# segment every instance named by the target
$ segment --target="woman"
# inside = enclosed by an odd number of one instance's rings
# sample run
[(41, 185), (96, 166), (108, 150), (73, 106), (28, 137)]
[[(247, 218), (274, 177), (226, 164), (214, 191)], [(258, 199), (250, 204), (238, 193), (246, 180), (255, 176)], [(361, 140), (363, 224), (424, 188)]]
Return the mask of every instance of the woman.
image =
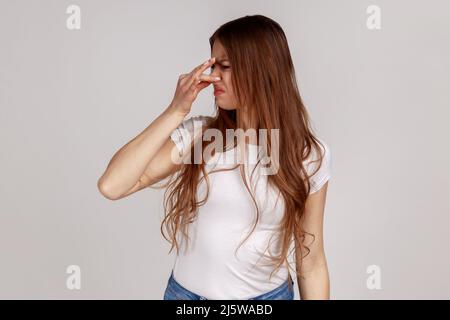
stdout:
[[(163, 299), (255, 299), (260, 300), (283, 299), (292, 300), (294, 295), (290, 268), (296, 274), (301, 299), (329, 299), (329, 278), (323, 243), (323, 220), (328, 181), (331, 176), (331, 153), (326, 143), (314, 135), (310, 127), (308, 115), (300, 97), (286, 37), (278, 23), (262, 15), (240, 17), (223, 25), (209, 38), (212, 58), (186, 74), (181, 75), (172, 101), (165, 111), (142, 132), (119, 150), (111, 160), (105, 172), (98, 182), (99, 191), (109, 199), (120, 199), (167, 178), (165, 198), (166, 216), (160, 228), (164, 236), (176, 249), (177, 255)], [(216, 113), (214, 117), (187, 117), (198, 94), (211, 83), (214, 87)], [(279, 134), (263, 136), (235, 136), (221, 144), (215, 144), (211, 157), (198, 161), (198, 150), (205, 151), (220, 136), (225, 137), (230, 129), (261, 132), (265, 129)], [(265, 172), (261, 159), (269, 157), (276, 165), (276, 170)], [(213, 140), (207, 129), (220, 133)], [(294, 251), (295, 269), (288, 259)], [(211, 74), (203, 73), (210, 68)]]

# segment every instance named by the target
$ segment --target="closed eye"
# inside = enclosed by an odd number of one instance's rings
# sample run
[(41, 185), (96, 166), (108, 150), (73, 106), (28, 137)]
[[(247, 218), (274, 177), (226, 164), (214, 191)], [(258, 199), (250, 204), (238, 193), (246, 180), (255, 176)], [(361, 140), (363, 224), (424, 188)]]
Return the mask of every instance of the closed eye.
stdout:
[[(222, 65), (221, 67), (224, 69), (229, 69), (230, 67), (231, 66), (226, 66)], [(209, 68), (214, 69), (215, 65), (214, 64)]]

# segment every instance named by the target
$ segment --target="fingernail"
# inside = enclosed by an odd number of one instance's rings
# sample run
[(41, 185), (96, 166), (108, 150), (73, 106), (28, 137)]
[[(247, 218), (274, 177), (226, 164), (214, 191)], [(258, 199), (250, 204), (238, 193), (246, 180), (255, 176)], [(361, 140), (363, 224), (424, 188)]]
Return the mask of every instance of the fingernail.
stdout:
[(203, 65), (207, 65), (208, 64), (210, 60), (209, 59), (205, 62), (204, 63)]
[(218, 77), (214, 77), (215, 80), (220, 80), (222, 78)]

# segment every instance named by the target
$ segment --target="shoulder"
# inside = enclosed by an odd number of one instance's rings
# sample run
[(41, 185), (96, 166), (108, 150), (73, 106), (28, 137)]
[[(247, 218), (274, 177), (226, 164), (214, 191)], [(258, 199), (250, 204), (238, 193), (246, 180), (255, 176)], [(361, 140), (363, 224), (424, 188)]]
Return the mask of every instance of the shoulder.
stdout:
[(323, 139), (317, 138), (319, 141), (319, 147), (320, 155), (315, 148), (312, 149), (309, 156), (304, 162), (306, 170), (308, 174), (311, 186), (310, 194), (317, 191), (331, 178), (332, 174), (332, 156), (331, 147)]
[(171, 133), (170, 137), (176, 145), (180, 151), (184, 151), (188, 146), (196, 135), (201, 131), (202, 127), (208, 124), (213, 118), (209, 116), (198, 115), (196, 116), (192, 116), (186, 119)]
[(197, 126), (203, 126), (207, 124), (208, 122), (212, 120), (212, 117), (208, 116), (198, 115), (196, 116), (192, 116), (186, 119), (182, 122), (178, 128), (181, 128), (186, 129), (190, 132), (193, 132), (193, 129)]

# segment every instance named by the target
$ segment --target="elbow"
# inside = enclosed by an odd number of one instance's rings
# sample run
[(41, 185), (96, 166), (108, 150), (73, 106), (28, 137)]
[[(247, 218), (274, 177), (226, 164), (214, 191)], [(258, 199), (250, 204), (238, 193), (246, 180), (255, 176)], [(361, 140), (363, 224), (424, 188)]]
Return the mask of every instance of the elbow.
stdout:
[(121, 196), (115, 192), (114, 191), (114, 190), (110, 183), (104, 179), (103, 175), (98, 181), (97, 183), (97, 187), (99, 191), (106, 199), (113, 200), (117, 200), (121, 198)]

